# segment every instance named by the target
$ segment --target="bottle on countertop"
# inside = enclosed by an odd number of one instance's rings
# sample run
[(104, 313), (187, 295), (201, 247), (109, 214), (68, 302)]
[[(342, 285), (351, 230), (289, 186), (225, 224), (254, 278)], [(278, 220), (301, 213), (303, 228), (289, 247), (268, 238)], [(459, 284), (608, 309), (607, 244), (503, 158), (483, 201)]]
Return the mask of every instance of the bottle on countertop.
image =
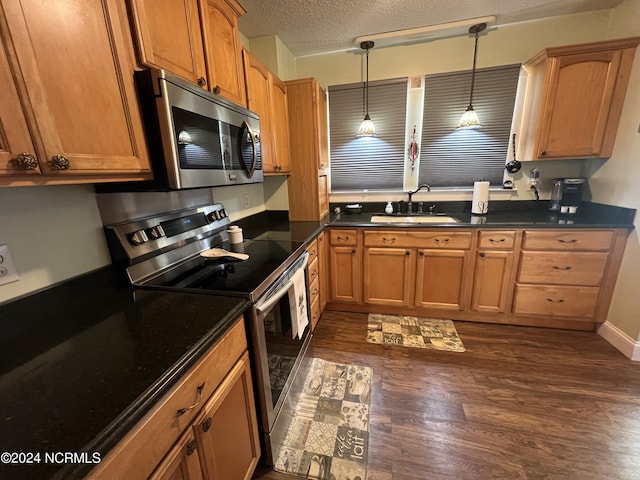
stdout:
[(394, 213), (393, 212), (393, 207), (391, 202), (389, 201), (386, 206), (385, 209), (385, 213), (390, 214)]

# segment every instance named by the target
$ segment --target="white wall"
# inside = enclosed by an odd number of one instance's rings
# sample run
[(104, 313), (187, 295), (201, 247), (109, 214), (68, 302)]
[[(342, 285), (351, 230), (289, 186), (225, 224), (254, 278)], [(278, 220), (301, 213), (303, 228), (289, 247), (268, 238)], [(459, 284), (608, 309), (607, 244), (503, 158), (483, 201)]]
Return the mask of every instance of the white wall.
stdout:
[(8, 244), (13, 261), (20, 277), (18, 282), (0, 285), (0, 303), (100, 267), (110, 263), (101, 222), (92, 185), (78, 186), (25, 187), (0, 188), (0, 243)]
[[(636, 52), (634, 63), (622, 113), (612, 157), (591, 176), (590, 183), (594, 201), (640, 210), (640, 52)], [(640, 341), (640, 242), (638, 230), (640, 226), (640, 213), (636, 213), (634, 230), (630, 234), (608, 317), (608, 321), (634, 340)], [(640, 0), (627, 0), (612, 11), (608, 32), (609, 37), (616, 38), (640, 36)]]

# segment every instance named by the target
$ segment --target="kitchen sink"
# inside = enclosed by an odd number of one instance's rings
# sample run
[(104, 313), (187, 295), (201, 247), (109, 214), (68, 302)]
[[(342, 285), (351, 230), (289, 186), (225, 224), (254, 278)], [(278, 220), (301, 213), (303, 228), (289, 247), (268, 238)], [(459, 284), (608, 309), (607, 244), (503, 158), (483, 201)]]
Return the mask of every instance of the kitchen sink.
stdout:
[(408, 216), (380, 215), (373, 215), (370, 221), (373, 223), (459, 223), (460, 221), (453, 217), (441, 215)]

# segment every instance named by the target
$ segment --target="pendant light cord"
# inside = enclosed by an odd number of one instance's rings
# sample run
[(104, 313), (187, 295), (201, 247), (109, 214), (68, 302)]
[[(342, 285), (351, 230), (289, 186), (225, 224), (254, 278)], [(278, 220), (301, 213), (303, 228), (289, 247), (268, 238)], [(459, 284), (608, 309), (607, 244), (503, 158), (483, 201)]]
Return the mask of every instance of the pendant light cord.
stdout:
[(472, 72), (471, 87), (470, 94), (469, 107), (472, 107), (473, 96), (474, 90), (475, 77), (476, 65), (477, 52), (478, 44), (478, 39), (479, 33), (476, 29), (475, 36), (475, 42), (473, 62)]
[(368, 91), (369, 63), (369, 50), (367, 47), (366, 54), (366, 85), (365, 89), (366, 107), (365, 116), (368, 116)]

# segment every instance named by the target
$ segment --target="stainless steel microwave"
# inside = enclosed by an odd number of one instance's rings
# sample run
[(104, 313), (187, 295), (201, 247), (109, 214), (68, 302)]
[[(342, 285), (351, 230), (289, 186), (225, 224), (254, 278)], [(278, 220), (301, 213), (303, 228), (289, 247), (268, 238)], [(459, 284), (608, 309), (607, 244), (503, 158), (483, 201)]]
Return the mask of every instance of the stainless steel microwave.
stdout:
[(152, 69), (136, 72), (136, 86), (142, 110), (146, 134), (154, 171), (153, 188), (179, 189), (218, 186), (263, 182), (263, 174), (260, 144), (260, 122), (257, 114), (198, 87), (164, 70)]

